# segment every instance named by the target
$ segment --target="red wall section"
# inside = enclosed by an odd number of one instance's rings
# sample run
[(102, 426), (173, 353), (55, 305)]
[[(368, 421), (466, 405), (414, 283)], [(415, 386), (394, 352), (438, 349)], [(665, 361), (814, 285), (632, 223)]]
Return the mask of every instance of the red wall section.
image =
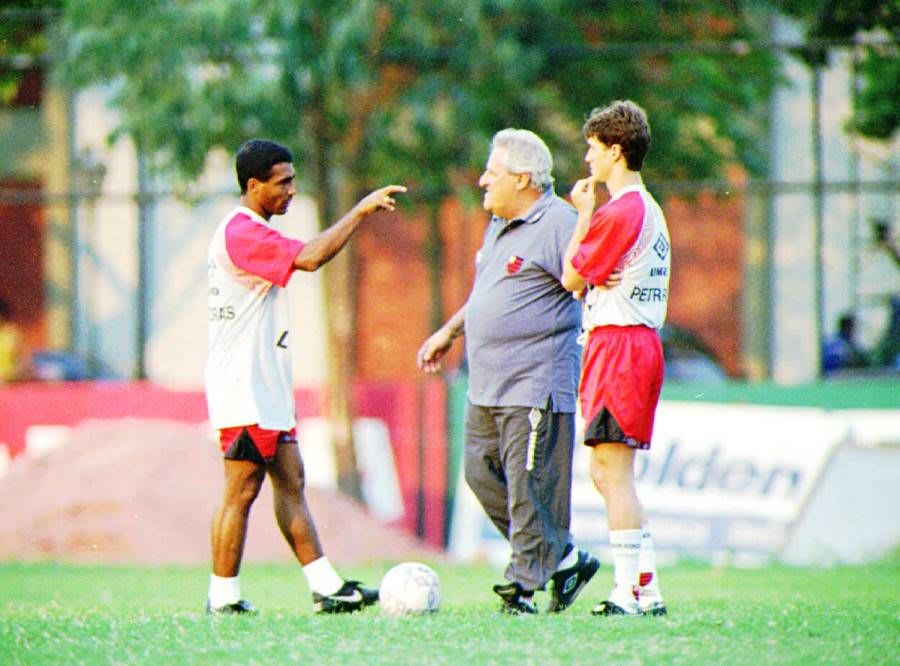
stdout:
[(743, 278), (743, 220), (744, 200), (742, 196), (718, 197), (704, 193), (691, 200), (670, 198), (663, 204), (672, 242), (672, 272), (668, 316), (668, 321), (692, 332), (701, 339), (732, 376), (741, 376), (743, 372), (741, 345), (741, 321)]
[[(0, 203), (0, 247), (3, 259), (0, 263), (0, 296), (9, 304), (13, 321), (21, 327), (26, 345), (30, 350), (45, 346), (43, 250), (44, 242), (44, 226), (43, 211), (39, 205), (31, 203)], [(25, 194), (40, 194), (41, 188), (40, 183), (12, 181), (0, 181), (3, 189), (18, 190)]]
[[(673, 262), (668, 321), (698, 335), (732, 376), (740, 376), (743, 370), (741, 351), (741, 291), (743, 287), (743, 196), (719, 196), (703, 192), (692, 199), (670, 197), (661, 201), (669, 226), (672, 243)], [(367, 225), (357, 233), (359, 280), (357, 287), (357, 376), (367, 381), (415, 380), (423, 376), (414, 363), (417, 349), (432, 331), (429, 323), (431, 308), (427, 260), (427, 219), (421, 210), (390, 224)], [(440, 229), (443, 246), (442, 294), (444, 322), (464, 304), (472, 284), (475, 254), (480, 247), (488, 216), (479, 208), (467, 208), (457, 200), (448, 200), (440, 209)], [(448, 371), (457, 368), (462, 361), (464, 341), (457, 341), (443, 363)], [(597, 205), (604, 203), (607, 196), (601, 192)]]
[[(356, 336), (357, 376), (366, 381), (418, 380), (424, 376), (415, 363), (417, 350), (432, 331), (430, 323), (432, 307), (427, 254), (427, 218), (422, 211), (403, 217), (395, 223), (366, 225), (356, 234), (358, 268)], [(488, 217), (483, 210), (467, 208), (457, 201), (448, 201), (440, 208), (439, 223), (442, 241), (443, 263), (441, 286), (443, 305), (441, 321), (445, 321), (465, 303), (471, 288), (476, 251), (480, 248)], [(464, 345), (459, 340), (444, 359), (444, 368), (456, 369), (462, 361)]]
[(28, 383), (11, 385), (0, 388), (0, 443), (6, 444), (13, 458), (24, 450), (26, 429), (33, 425), (74, 425), (90, 418), (111, 418), (140, 417), (169, 419), (202, 423), (207, 417), (205, 398), (201, 392), (173, 392), (148, 383), (118, 382), (74, 382), (70, 383)]
[(443, 548), (447, 489), (447, 461), (448, 449), (446, 421), (447, 390), (441, 380), (432, 379), (419, 382), (400, 382), (358, 385), (356, 395), (358, 415), (380, 418), (387, 423), (395, 456), (398, 477), (405, 510), (404, 528), (418, 535), (431, 545)]
[[(447, 485), (447, 441), (446, 388), (440, 379), (430, 379), (419, 382), (361, 383), (355, 387), (356, 414), (361, 417), (381, 418), (386, 423), (390, 434), (405, 511), (402, 527), (440, 549), (444, 546)], [(5, 445), (13, 458), (24, 451), (26, 430), (33, 425), (75, 425), (87, 419), (145, 418), (166, 419), (199, 423), (208, 419), (204, 394), (200, 391), (173, 391), (145, 382), (72, 382), (68, 383), (27, 383), (0, 387), (0, 445)], [(322, 390), (306, 387), (295, 392), (297, 418), (320, 416), (323, 412)]]

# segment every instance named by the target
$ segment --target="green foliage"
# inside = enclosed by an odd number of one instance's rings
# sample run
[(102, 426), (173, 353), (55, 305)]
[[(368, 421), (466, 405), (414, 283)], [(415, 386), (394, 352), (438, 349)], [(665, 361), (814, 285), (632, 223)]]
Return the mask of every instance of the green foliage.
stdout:
[[(766, 162), (762, 141), (766, 101), (777, 80), (777, 62), (770, 52), (746, 48), (747, 42), (759, 37), (763, 21), (752, 12), (711, 2), (686, 3), (642, 2), (640, 11), (628, 3), (585, 3), (559, 0), (512, 7), (513, 3), (465, 3), (468, 12), (459, 14), (445, 40), (434, 37), (449, 21), (437, 21), (420, 47), (399, 50), (418, 73), (395, 107), (382, 108), (379, 123), (394, 128), (380, 148), (384, 156), (400, 155), (416, 164), (416, 173), (429, 173), (429, 159), (477, 172), (486, 156), (486, 143), (494, 132), (506, 126), (529, 127), (545, 137), (555, 155), (557, 180), (565, 187), (584, 173), (582, 123), (590, 109), (625, 96), (640, 102), (649, 112), (655, 140), (646, 170), (649, 179), (700, 179), (718, 177), (724, 164), (739, 163), (753, 173), (764, 173)], [(695, 50), (684, 46), (704, 38), (735, 47)], [(416, 25), (411, 34), (422, 34), (420, 21), (398, 20)], [(390, 159), (381, 159), (380, 169), (389, 169)]]
[(767, 160), (759, 137), (765, 136), (766, 103), (777, 81), (777, 63), (773, 53), (748, 47), (765, 33), (765, 16), (754, 13), (754, 3), (697, 2), (693, 3), (641, 2), (638, 9), (631, 3), (606, 3), (601, 15), (573, 1), (570, 10), (587, 36), (588, 51), (561, 54), (553, 64), (562, 98), (575, 101), (582, 118), (589, 109), (613, 99), (632, 98), (648, 110), (654, 139), (645, 169), (649, 180), (674, 180), (720, 178), (723, 165), (738, 162), (753, 174), (764, 174)]
[[(775, 566), (753, 571), (686, 565), (660, 571), (671, 615), (666, 619), (591, 617), (589, 610), (608, 590), (613, 578), (605, 566), (569, 610), (557, 616), (509, 617), (497, 613), (498, 601), (489, 588), (502, 577), (497, 569), (431, 563), (441, 578), (444, 602), (435, 616), (393, 619), (380, 616), (375, 608), (349, 616), (312, 616), (308, 592), (297, 565), (247, 566), (242, 574), (242, 590), (263, 612), (256, 618), (206, 618), (202, 613), (208, 575), (206, 568), (77, 567), (48, 564), (0, 564), (0, 662), (7, 664), (179, 663), (476, 664), (558, 664), (637, 663), (676, 664), (887, 663), (898, 650), (897, 621), (900, 605), (895, 592), (900, 581), (900, 569), (895, 560), (858, 568), (796, 569)], [(384, 562), (346, 573), (375, 582), (390, 565)]]
[(234, 147), (235, 143), (261, 132), (291, 144), (288, 137), (297, 131), (295, 121), (284, 126), (283, 98), (257, 42), (260, 31), (250, 22), (232, 18), (245, 15), (246, 3), (229, 0), (184, 3), (161, 0), (141, 3), (141, 11), (131, 12), (131, 3), (114, 0), (97, 0), (87, 3), (75, 1), (66, 3), (62, 26), (65, 37), (57, 79), (73, 89), (99, 83), (111, 86), (114, 106), (122, 112), (118, 134), (130, 134), (143, 148), (155, 156), (158, 167), (177, 169), (182, 175), (194, 176), (201, 170), (208, 152), (218, 146)]
[(0, 4), (0, 105), (8, 104), (14, 100), (18, 94), (23, 72), (39, 67), (45, 57), (49, 47), (49, 37), (47, 27), (55, 19), (62, 0), (21, 0), (17, 2)]
[(895, 48), (886, 52), (880, 49), (869, 48), (865, 57), (860, 64), (860, 76), (863, 81), (852, 123), (853, 128), (866, 137), (889, 140), (900, 126), (900, 103), (900, 59)]
[(740, 47), (706, 52), (683, 48), (693, 40), (709, 39), (741, 45), (759, 35), (759, 19), (742, 6), (715, 2), (675, 3), (588, 3), (560, 0), (518, 2), (447, 0), (411, 3), (386, 0), (297, 1), (155, 0), (142, 3), (138, 13), (124, 0), (67, 1), (63, 13), (60, 80), (74, 87), (103, 83), (113, 90), (113, 105), (123, 112), (120, 133), (131, 134), (161, 167), (191, 178), (201, 170), (207, 152), (219, 146), (231, 151), (244, 139), (262, 134), (285, 143), (301, 155), (318, 190), (335, 191), (334, 174), (350, 178), (354, 187), (411, 178), (427, 198), (439, 197), (471, 180), (485, 160), (489, 136), (506, 125), (529, 127), (544, 135), (557, 157), (560, 181), (567, 184), (583, 173), (581, 123), (590, 108), (627, 96), (647, 107), (655, 135), (648, 171), (655, 178), (706, 178), (716, 176), (725, 163), (738, 162), (757, 174), (766, 166), (759, 135), (766, 100), (776, 80), (776, 62), (770, 53)]
[(863, 46), (857, 74), (861, 81), (861, 92), (856, 101), (850, 127), (864, 136), (877, 139), (890, 139), (900, 125), (900, 113), (897, 109), (897, 101), (900, 96), (900, 54), (897, 49), (900, 38), (900, 5), (894, 0), (788, 0), (781, 9), (806, 24), (808, 39), (822, 44), (818, 47), (806, 50), (805, 56), (810, 65), (825, 65), (828, 58), (827, 45), (836, 41), (850, 43), (864, 35), (880, 43)]

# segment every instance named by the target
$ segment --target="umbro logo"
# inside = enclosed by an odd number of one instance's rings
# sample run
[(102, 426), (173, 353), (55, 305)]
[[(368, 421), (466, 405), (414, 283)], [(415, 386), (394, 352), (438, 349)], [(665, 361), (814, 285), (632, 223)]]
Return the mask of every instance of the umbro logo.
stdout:
[(666, 239), (663, 235), (659, 235), (655, 242), (653, 246), (654, 251), (660, 259), (665, 259), (668, 254), (670, 248), (669, 244)]
[(577, 573), (570, 576), (565, 582), (562, 587), (562, 593), (567, 594), (571, 592), (575, 587), (579, 578)]

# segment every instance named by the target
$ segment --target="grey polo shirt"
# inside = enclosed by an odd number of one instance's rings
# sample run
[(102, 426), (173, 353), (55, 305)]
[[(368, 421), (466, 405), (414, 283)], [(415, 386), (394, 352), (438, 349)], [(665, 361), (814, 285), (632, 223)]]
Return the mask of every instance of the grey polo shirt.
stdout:
[(555, 195), (551, 187), (522, 218), (510, 221), (494, 216), (486, 229), (483, 245), (477, 254), (475, 281), (465, 309), (465, 332), (469, 375), (468, 398), (474, 405), (544, 407), (551, 397), (554, 411), (574, 413), (581, 351), (576, 341), (580, 326), (580, 306), (560, 283), (564, 253), (575, 226), (577, 214), (569, 204)]

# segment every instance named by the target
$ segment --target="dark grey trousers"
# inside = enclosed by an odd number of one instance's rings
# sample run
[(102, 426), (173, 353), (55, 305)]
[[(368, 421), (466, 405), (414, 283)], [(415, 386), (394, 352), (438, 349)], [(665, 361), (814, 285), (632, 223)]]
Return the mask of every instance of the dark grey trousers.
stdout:
[(555, 413), (550, 409), (519, 407), (484, 407), (467, 403), (465, 419), (465, 479), (493, 523), (510, 543), (513, 555), (504, 575), (508, 581), (520, 583), (525, 590), (541, 589), (555, 571), (569, 540), (571, 484), (575, 424), (573, 413)]

